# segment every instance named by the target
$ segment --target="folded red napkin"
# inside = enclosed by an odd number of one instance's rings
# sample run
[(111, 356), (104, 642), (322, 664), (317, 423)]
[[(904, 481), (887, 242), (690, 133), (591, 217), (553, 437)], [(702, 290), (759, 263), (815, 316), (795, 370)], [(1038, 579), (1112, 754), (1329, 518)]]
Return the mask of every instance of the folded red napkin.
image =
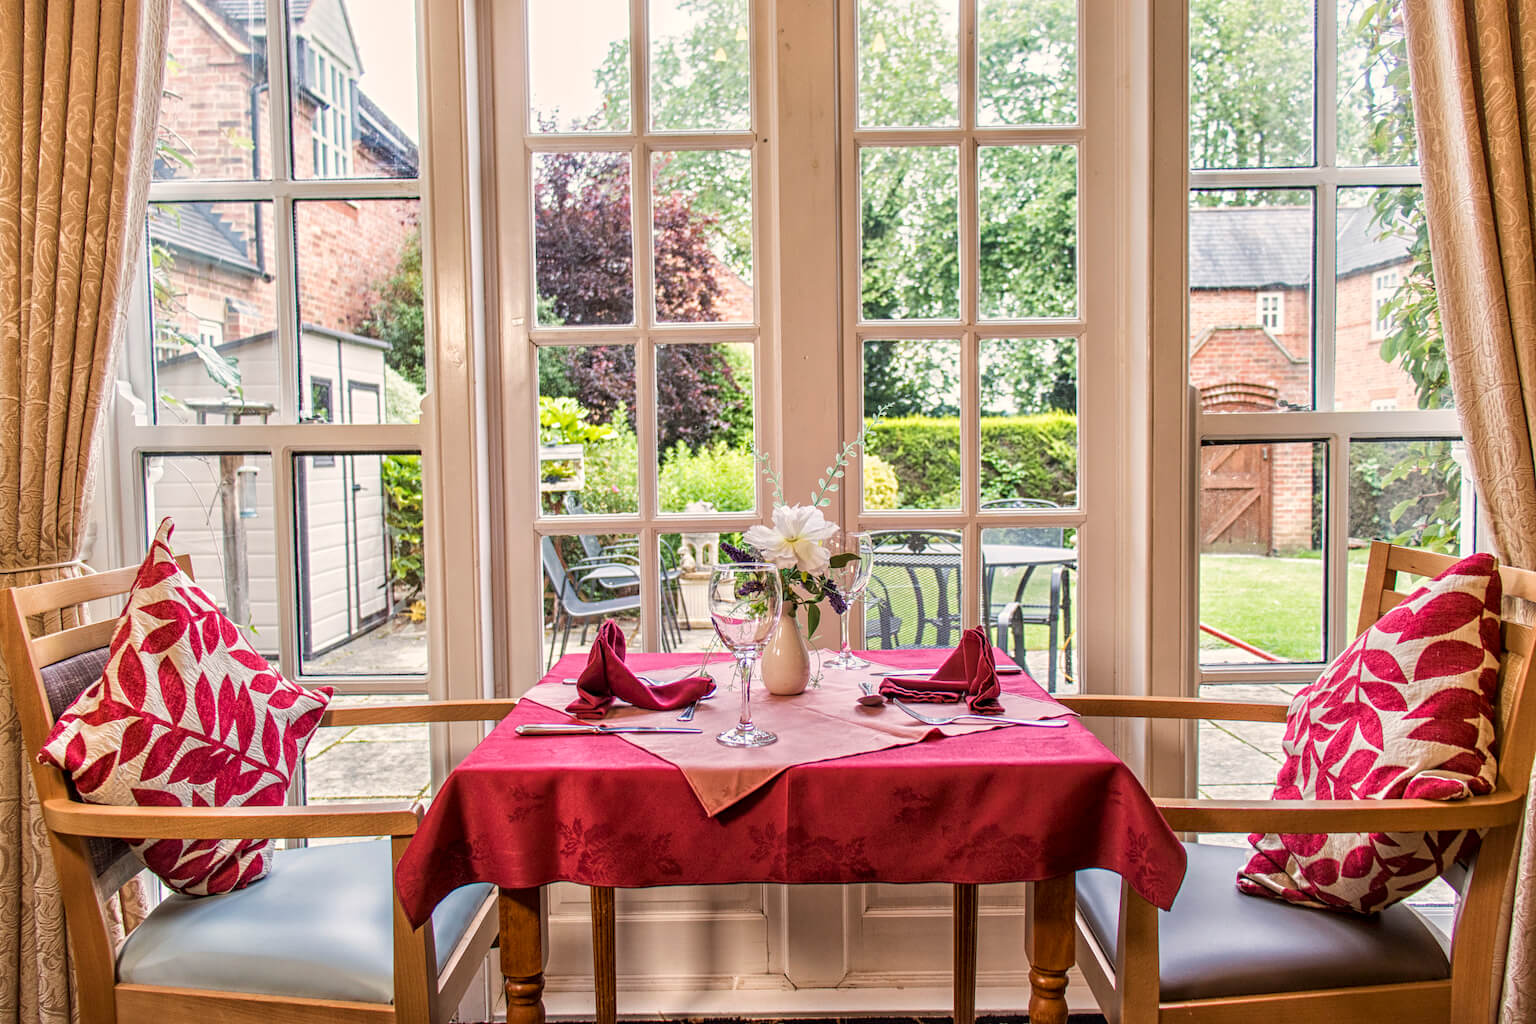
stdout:
[(973, 714), (996, 714), (1004, 711), (999, 699), (1000, 691), (993, 648), (983, 628), (978, 626), (965, 630), (957, 648), (928, 680), (907, 678), (899, 680), (885, 679), (880, 683), (879, 694), (890, 698), (922, 702), (954, 702), (964, 698)]
[(600, 626), (587, 662), (577, 681), (578, 698), (565, 708), (568, 713), (579, 718), (603, 718), (617, 698), (638, 707), (654, 710), (670, 710), (683, 707), (712, 692), (715, 686), (714, 680), (707, 676), (693, 676), (654, 686), (642, 682), (624, 663), (626, 643), (621, 627), (614, 620), (606, 620)]

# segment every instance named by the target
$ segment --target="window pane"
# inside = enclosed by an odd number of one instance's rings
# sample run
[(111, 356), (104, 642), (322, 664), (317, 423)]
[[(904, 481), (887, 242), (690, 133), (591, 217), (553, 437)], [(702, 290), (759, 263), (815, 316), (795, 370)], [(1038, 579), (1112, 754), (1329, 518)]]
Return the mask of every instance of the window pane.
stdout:
[[(315, 731), (305, 752), (302, 803), (317, 805), (356, 800), (425, 800), (430, 798), (431, 769), (428, 725), (422, 722), (379, 726), (324, 727)], [(427, 698), (396, 694), (378, 695), (337, 694), (328, 706), (338, 708), (423, 701)], [(350, 838), (308, 840), (310, 846), (355, 842)]]
[(1078, 386), (1076, 339), (985, 339), (980, 342), (980, 507), (1068, 507), (1076, 504), (1078, 452), (1077, 410)]
[(1072, 317), (1077, 313), (1077, 149), (1072, 146), (981, 147), (978, 152), (979, 210), (980, 308), (984, 318)]
[(1074, 123), (1077, 119), (1077, 41), (1078, 13), (1075, 0), (979, 0), (977, 14), (977, 122), (983, 127), (1017, 125)]
[(1190, 157), (1192, 169), (1311, 165), (1313, 161), (1314, 59), (1315, 9), (1312, 0), (1193, 0), (1190, 12)]
[(870, 531), (875, 550), (871, 580), (865, 595), (865, 648), (872, 649), (927, 647), (953, 647), (961, 634), (961, 535), (957, 532), (925, 529)]
[(649, 5), (651, 52), (651, 123), (653, 130), (738, 131), (750, 128), (750, 85), (751, 51), (747, 0), (718, 0), (706, 6), (687, 0), (652, 0)]
[(1350, 442), (1350, 542), (1362, 544), (1350, 552), (1348, 624), (1351, 636), (1356, 625), (1369, 547), (1363, 542), (1380, 540), (1455, 554), (1471, 553), (1470, 529), (1463, 534), (1461, 517), (1472, 510), (1463, 504), (1462, 481), (1466, 457), (1465, 442), (1445, 440), (1395, 440)]
[[(983, 580), (983, 614), (993, 641), (1030, 672), (1040, 684), (1055, 692), (1076, 691), (1074, 665), (1077, 660), (1073, 642), (1075, 632), (1077, 532), (1074, 528), (1021, 519), (1017, 525), (982, 530)], [(999, 516), (1034, 508), (1017, 498), (1007, 506), (995, 505)]]
[(1430, 262), (1428, 228), (1420, 188), (1340, 189), (1336, 265), (1336, 362), (1335, 407), (1342, 410), (1383, 410), (1450, 407), (1454, 405)]
[(1200, 390), (1204, 412), (1252, 411), (1312, 407), (1312, 331), (1313, 218), (1311, 190), (1273, 191), (1192, 191), (1189, 227), (1189, 268), (1190, 382)]
[(858, 124), (869, 127), (949, 126), (959, 124), (958, 0), (860, 0), (858, 7)]
[[(412, 454), (362, 454), (324, 453), (295, 458), (295, 502), (298, 531), (298, 596), (301, 668), (305, 674), (348, 675), (426, 674), (427, 647), (420, 455)], [(377, 403), (378, 393), (355, 388), (348, 401), (355, 406)]]
[[(369, 0), (368, 5), (339, 5), (289, 1), (293, 149), (294, 175), (299, 178), (415, 178), (419, 175), (418, 76), (415, 0)], [(262, 10), (261, 4), (216, 4), (213, 9)]]
[[(626, 635), (627, 649), (632, 652), (645, 650), (638, 621), (641, 597), (638, 537), (632, 534), (586, 534), (542, 537), (540, 543), (543, 578), (545, 664), (566, 655), (584, 656), (589, 650), (601, 621), (616, 620)], [(584, 659), (574, 656), (563, 665), (563, 677), (574, 678), (579, 674)]]
[(919, 318), (958, 318), (958, 150), (951, 147), (917, 147), (909, 148), (866, 148), (860, 153), (861, 252), (862, 317), (867, 320)]
[(529, 128), (530, 132), (623, 131), (630, 129), (630, 53), (628, 3), (623, 0), (529, 0), (527, 7), (529, 96)]
[(631, 217), (631, 171), (629, 155), (617, 153), (543, 153), (534, 155), (534, 201), (537, 313), (539, 326), (617, 324), (634, 322), (633, 240)]
[(268, 102), (266, 63), (260, 48), (249, 44), (253, 30), (261, 31), (265, 8), (262, 4), (218, 5), (205, 15), (185, 3), (169, 6), (166, 64), (153, 174), (155, 179), (271, 179), (272, 169), (268, 156)]
[(151, 350), (132, 360), (128, 372), (136, 392), (145, 397), (153, 390), (158, 423), (274, 422), (278, 398), (278, 356), (274, 333), (276, 308), (269, 248), (273, 230), (271, 202), (151, 203), (148, 213), (153, 323)]
[(172, 544), (176, 553), (191, 556), (195, 580), (241, 630), (253, 647), (274, 662), (277, 657), (279, 619), (273, 495), (272, 459), (267, 455), (230, 453), (189, 455), (148, 455), (143, 457), (145, 521), (153, 531), (165, 516), (177, 524)]
[(635, 365), (632, 345), (591, 347), (551, 347), (539, 349), (540, 492), (543, 515), (633, 513), (638, 510), (638, 460), (635, 427)]
[(654, 265), (656, 296), (656, 317), (659, 322), (702, 321), (751, 322), (754, 318), (753, 295), (753, 238), (751, 153), (745, 150), (661, 152), (652, 156)]
[(426, 382), (419, 199), (364, 200), (304, 201), (295, 203), (300, 341), (300, 406), (303, 419), (321, 419), (324, 411), (313, 408), (318, 384), (332, 383), (331, 422), (360, 423), (409, 422), (419, 418), (419, 401)]
[(656, 347), (656, 378), (660, 507), (663, 512), (749, 511), (756, 508), (753, 409), (753, 346), (746, 344), (665, 344)]
[(1338, 0), (1338, 162), (1344, 165), (1379, 165), (1416, 164), (1418, 158), (1401, 3), (1370, 0)]
[(868, 340), (863, 347), (864, 420), (867, 433), (863, 467), (866, 509), (955, 509), (960, 505), (960, 343), (952, 340)]
[(1320, 660), (1323, 656), (1323, 588), (1322, 533), (1326, 446), (1320, 443), (1209, 444), (1201, 448), (1200, 565), (1201, 664)]

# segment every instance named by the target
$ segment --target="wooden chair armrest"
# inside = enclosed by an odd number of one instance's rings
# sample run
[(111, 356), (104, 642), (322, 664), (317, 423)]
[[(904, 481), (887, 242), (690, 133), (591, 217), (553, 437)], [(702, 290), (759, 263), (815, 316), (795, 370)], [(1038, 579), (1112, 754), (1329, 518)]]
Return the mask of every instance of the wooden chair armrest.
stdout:
[(1154, 798), (1154, 802), (1173, 831), (1193, 832), (1317, 833), (1456, 830), (1490, 828), (1516, 823), (1522, 815), (1523, 795), (1501, 789), (1489, 795), (1450, 801), (1397, 799), (1389, 800), (1218, 800)]
[(1288, 704), (1242, 701), (1223, 701), (1200, 698), (1168, 698), (1128, 695), (1056, 695), (1061, 703), (1084, 717), (1120, 717), (1273, 722), (1285, 722)]
[(475, 700), (441, 701), (371, 705), (327, 709), (321, 720), (320, 727), (335, 726), (339, 727), (440, 722), (499, 721), (517, 705), (517, 699), (483, 699)]
[(190, 807), (127, 807), (84, 803), (62, 798), (49, 798), (41, 803), (47, 825), (59, 833), (78, 836), (197, 839), (238, 839), (280, 837), (317, 838), (414, 835), (422, 808), (407, 801), (384, 801), (324, 806), (205, 808)]

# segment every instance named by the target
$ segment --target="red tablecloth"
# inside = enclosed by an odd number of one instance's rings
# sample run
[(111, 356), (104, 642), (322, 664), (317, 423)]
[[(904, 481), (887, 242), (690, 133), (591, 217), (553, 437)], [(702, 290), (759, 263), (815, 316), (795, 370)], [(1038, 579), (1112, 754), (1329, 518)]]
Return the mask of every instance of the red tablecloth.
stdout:
[[(715, 818), (707, 817), (678, 768), (616, 736), (584, 736), (531, 742), (512, 731), (519, 722), (548, 719), (549, 711), (530, 702), (519, 706), (449, 775), (397, 869), (396, 882), (405, 912), (419, 926), (448, 891), (478, 880), (521, 889), (556, 881), (618, 887), (692, 884), (906, 882), (990, 883), (1039, 880), (1094, 866), (1115, 870), (1160, 908), (1169, 909), (1184, 875), (1185, 853), (1132, 772), (1075, 719), (1065, 729), (1004, 728), (797, 766)], [(946, 651), (875, 651), (879, 661), (908, 668), (937, 665)], [(635, 654), (629, 660), (639, 670), (652, 671), (689, 664), (688, 655)], [(547, 679), (576, 675), (585, 655), (561, 658)], [(1031, 678), (1003, 677), (1003, 689), (1036, 695), (1042, 692)]]

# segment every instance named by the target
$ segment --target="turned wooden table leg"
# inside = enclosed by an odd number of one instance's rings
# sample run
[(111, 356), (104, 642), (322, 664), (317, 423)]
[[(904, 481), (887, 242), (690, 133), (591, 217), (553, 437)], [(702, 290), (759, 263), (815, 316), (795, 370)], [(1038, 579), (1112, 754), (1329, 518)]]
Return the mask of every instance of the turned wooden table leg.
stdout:
[(1029, 1013), (1030, 1024), (1066, 1024), (1068, 1012), (1065, 996), (1068, 971), (1074, 962), (1075, 875), (1066, 875), (1030, 884), (1028, 896), (1027, 927), (1027, 953), (1030, 964), (1031, 995)]
[(978, 910), (978, 886), (974, 884), (955, 884), (953, 916), (954, 938), (954, 962), (953, 975), (954, 997), (954, 1024), (974, 1024), (976, 1003)]
[(616, 927), (615, 890), (611, 887), (594, 887), (590, 891), (590, 897), (594, 968), (594, 986), (596, 998), (595, 1024), (616, 1024)]
[(544, 1024), (545, 1012), (542, 1000), (544, 985), (540, 903), (540, 888), (535, 887), (519, 889), (500, 888), (499, 896), (500, 960), (504, 983), (508, 1024)]

